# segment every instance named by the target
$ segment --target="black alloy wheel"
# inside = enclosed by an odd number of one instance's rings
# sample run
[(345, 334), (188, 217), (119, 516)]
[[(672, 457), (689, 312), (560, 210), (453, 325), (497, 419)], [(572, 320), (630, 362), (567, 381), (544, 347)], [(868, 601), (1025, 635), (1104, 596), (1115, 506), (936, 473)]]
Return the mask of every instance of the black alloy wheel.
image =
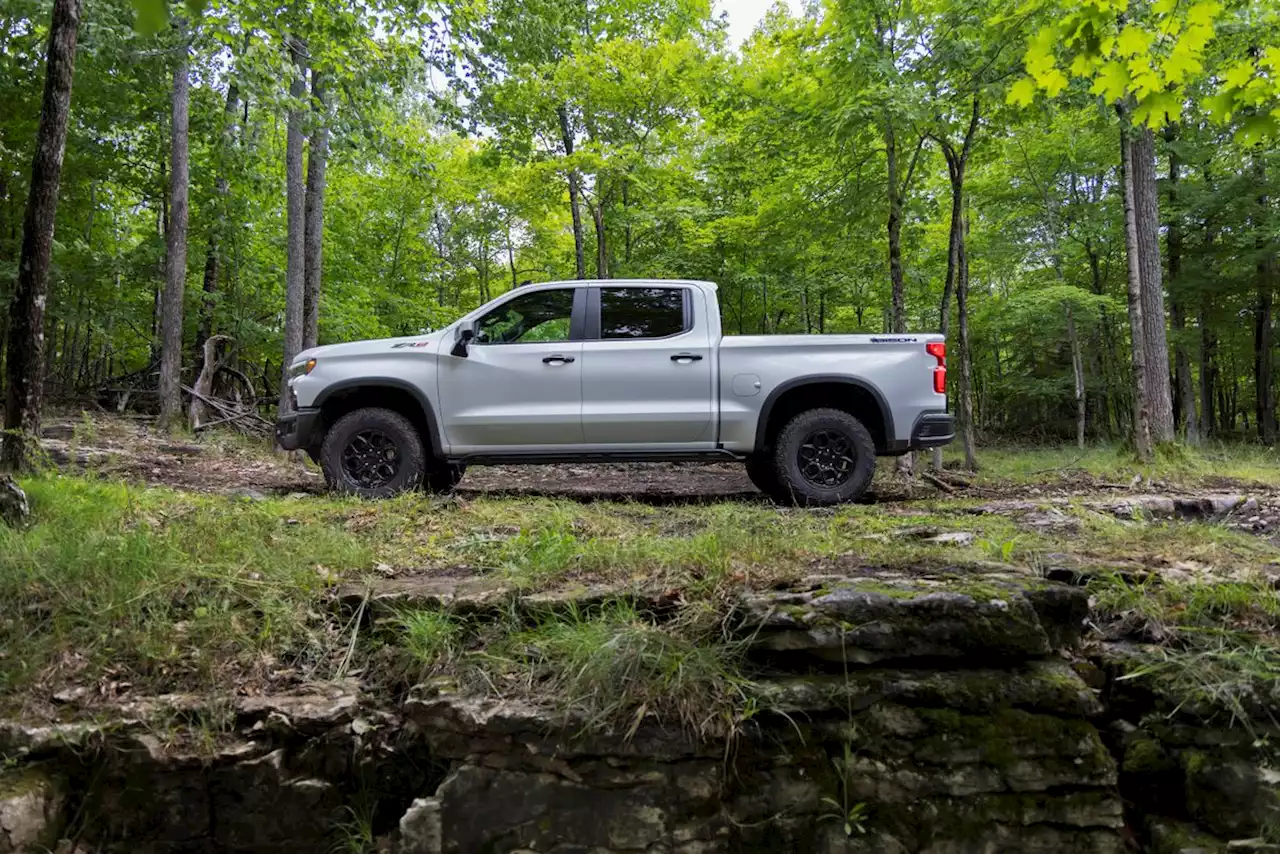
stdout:
[(376, 490), (395, 478), (401, 463), (400, 453), (394, 440), (380, 430), (369, 429), (353, 434), (342, 451), (342, 470), (360, 490)]
[(418, 488), (423, 481), (427, 460), (422, 439), (413, 425), (404, 415), (390, 409), (371, 407), (354, 410), (340, 417), (326, 432), (319, 454), (321, 466), (330, 489), (342, 493), (358, 495), (367, 498), (382, 498)]
[(831, 429), (818, 429), (809, 434), (802, 442), (797, 454), (797, 460), (799, 471), (806, 481), (815, 486), (825, 489), (834, 489), (845, 483), (852, 477), (856, 464), (856, 453), (848, 436)]
[(829, 408), (819, 408), (797, 413), (779, 432), (774, 442), (773, 467), (778, 482), (772, 496), (779, 502), (804, 506), (827, 506), (855, 500), (862, 496), (871, 483), (876, 461), (876, 443), (863, 423), (850, 412)]

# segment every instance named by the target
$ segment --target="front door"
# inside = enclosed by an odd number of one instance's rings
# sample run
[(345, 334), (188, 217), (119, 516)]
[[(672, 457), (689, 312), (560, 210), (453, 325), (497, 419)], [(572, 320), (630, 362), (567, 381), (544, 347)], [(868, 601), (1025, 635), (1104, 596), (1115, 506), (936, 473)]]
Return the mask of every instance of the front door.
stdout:
[(705, 307), (693, 305), (702, 293), (687, 287), (653, 285), (593, 287), (588, 312), (588, 340), (583, 345), (583, 425), (585, 440), (589, 445), (631, 446), (638, 450), (700, 450), (714, 445), (713, 388), (713, 355)]
[(455, 343), (447, 337), (442, 343), (438, 371), (440, 414), (450, 455), (497, 451), (553, 450), (555, 446), (573, 447), (582, 443), (582, 343), (578, 331), (585, 311), (586, 289), (569, 287), (517, 293), (479, 318), (466, 358), (447, 355)]

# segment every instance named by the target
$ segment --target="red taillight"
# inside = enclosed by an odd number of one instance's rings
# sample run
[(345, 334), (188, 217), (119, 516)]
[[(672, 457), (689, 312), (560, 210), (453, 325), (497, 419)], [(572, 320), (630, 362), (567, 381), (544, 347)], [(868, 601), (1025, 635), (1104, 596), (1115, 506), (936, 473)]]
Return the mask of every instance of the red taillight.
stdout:
[(935, 393), (946, 394), (946, 369), (945, 365), (946, 353), (946, 342), (928, 342), (925, 350), (937, 360), (937, 365), (933, 371), (933, 388)]

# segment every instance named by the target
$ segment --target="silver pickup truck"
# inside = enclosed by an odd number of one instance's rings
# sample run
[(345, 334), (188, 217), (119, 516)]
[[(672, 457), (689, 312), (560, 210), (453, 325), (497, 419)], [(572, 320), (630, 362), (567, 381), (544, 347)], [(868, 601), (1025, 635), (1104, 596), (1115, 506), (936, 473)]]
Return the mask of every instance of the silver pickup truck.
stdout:
[(277, 420), (277, 438), (283, 449), (304, 449), (321, 466), (331, 490), (377, 498), (420, 486), (440, 492), (456, 486), (468, 464), (604, 461), (740, 461), (754, 484), (776, 500), (804, 505), (830, 505), (859, 498), (871, 481), (877, 457), (947, 444), (954, 436), (953, 418), (946, 412), (945, 340), (933, 334), (723, 336), (714, 283), (676, 280), (583, 280), (521, 286), (481, 307), (442, 330), (420, 336), (323, 346), (300, 353), (289, 367), (290, 409)]

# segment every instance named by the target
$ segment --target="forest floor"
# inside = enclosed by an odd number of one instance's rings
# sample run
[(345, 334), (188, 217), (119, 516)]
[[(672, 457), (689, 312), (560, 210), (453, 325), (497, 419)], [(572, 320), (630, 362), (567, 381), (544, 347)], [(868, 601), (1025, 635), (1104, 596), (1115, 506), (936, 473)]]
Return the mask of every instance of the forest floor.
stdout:
[[(731, 465), (484, 467), (471, 470), (454, 496), (407, 495), (381, 502), (329, 497), (316, 467), (231, 434), (179, 439), (157, 436), (140, 420), (84, 417), (48, 421), (44, 437), (49, 470), (25, 481), (34, 521), (26, 531), (0, 530), (0, 712), (36, 720), (62, 720), (173, 692), (251, 696), (291, 690), (311, 682), (357, 677), (392, 695), (429, 676), (445, 674), (486, 692), (554, 691), (567, 704), (604, 705), (599, 714), (684, 702), (742, 704), (750, 677), (721, 630), (743, 591), (781, 588), (835, 576), (861, 578), (883, 590), (902, 582), (972, 592), (993, 580), (1086, 585), (1092, 597), (1090, 641), (1132, 643), (1142, 672), (1160, 671), (1192, 696), (1222, 696), (1277, 671), (1280, 654), (1280, 453), (1246, 445), (1170, 453), (1142, 468), (1117, 449), (983, 449), (983, 471), (969, 477), (949, 464), (939, 482), (904, 481), (884, 464), (867, 501), (856, 506), (807, 510), (773, 506)], [(509, 602), (511, 619), (474, 623), (468, 612)]]

